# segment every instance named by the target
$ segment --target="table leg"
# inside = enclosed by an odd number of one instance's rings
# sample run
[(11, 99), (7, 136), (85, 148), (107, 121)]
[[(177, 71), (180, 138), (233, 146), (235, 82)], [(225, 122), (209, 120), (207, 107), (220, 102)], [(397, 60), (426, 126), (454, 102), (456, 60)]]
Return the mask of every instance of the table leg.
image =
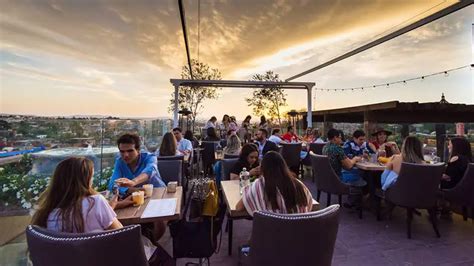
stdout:
[(369, 207), (377, 209), (378, 204), (377, 206), (379, 198), (375, 195), (376, 192), (376, 188), (380, 186), (378, 184), (377, 186), (377, 181), (380, 185), (380, 180), (379, 175), (380, 177), (380, 172), (376, 171), (363, 171), (363, 177), (366, 181), (369, 194), (369, 199), (371, 206)]
[(228, 216), (228, 255), (231, 256), (232, 254), (233, 230), (233, 219)]

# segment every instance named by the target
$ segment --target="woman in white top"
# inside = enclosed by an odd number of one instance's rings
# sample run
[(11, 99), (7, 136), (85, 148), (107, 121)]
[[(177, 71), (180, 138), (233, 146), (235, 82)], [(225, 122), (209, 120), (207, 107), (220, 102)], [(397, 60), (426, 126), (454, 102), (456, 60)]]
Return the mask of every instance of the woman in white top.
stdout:
[(386, 190), (396, 182), (401, 169), (402, 162), (415, 163), (420, 164), (424, 164), (423, 156), (422, 151), (422, 144), (420, 140), (415, 136), (409, 136), (405, 138), (402, 147), (401, 154), (393, 155), (390, 160), (386, 165), (386, 170), (381, 174), (381, 180), (382, 190)]
[(160, 146), (160, 147), (155, 153), (156, 156), (172, 156), (183, 155), (178, 149), (177, 142), (175, 136), (170, 132), (166, 132), (162, 139), (162, 142)]
[[(39, 208), (34, 215), (32, 219), (32, 223), (46, 228), (52, 230), (64, 232), (84, 233), (96, 231), (101, 231), (121, 228), (122, 224), (117, 220), (115, 212), (113, 210), (117, 204), (117, 196), (109, 204), (106, 199), (92, 188), (93, 162), (86, 158), (68, 158), (58, 164), (48, 187), (42, 195), (40, 199)], [(128, 205), (133, 204), (132, 200), (128, 198)]]
[[(73, 157), (64, 160), (59, 163), (54, 172), (53, 176), (47, 189), (43, 193), (40, 198), (39, 207), (32, 218), (32, 224), (40, 226), (57, 232), (80, 233), (99, 232), (107, 230), (118, 229), (124, 227), (117, 218), (114, 208), (121, 208), (129, 206), (133, 204), (131, 196), (117, 203), (117, 195), (109, 202), (100, 194), (93, 189), (92, 183), (94, 168), (93, 162), (87, 158)], [(150, 260), (155, 252), (156, 248), (149, 240), (143, 238), (145, 252), (149, 260), (150, 264), (155, 263), (156, 255)]]

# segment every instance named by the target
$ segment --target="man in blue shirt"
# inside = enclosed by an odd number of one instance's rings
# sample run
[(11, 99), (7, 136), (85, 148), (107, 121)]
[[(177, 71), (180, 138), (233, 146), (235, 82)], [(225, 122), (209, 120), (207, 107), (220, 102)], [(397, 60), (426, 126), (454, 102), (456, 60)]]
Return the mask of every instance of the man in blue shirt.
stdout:
[(120, 158), (117, 158), (115, 162), (113, 174), (109, 182), (109, 189), (112, 190), (115, 182), (120, 186), (120, 194), (124, 194), (128, 191), (129, 192), (135, 191), (144, 184), (152, 184), (156, 187), (164, 187), (165, 185), (160, 176), (157, 166), (157, 159), (155, 155), (145, 152), (140, 152), (140, 140), (138, 135), (132, 134), (124, 134), (116, 141), (120, 152)]
[(365, 141), (365, 137), (366, 135), (364, 131), (360, 130), (355, 130), (357, 131), (354, 131), (352, 140), (348, 140), (344, 145), (343, 147), (345, 155), (351, 158), (357, 156), (363, 156), (364, 154), (364, 150), (367, 150), (368, 154), (374, 154), (376, 149), (373, 145)]
[(190, 140), (183, 138), (182, 131), (182, 129), (178, 127), (176, 128), (174, 128), (172, 132), (176, 139), (177, 143), (177, 150), (182, 153), (185, 154), (192, 154), (193, 148), (193, 146)]

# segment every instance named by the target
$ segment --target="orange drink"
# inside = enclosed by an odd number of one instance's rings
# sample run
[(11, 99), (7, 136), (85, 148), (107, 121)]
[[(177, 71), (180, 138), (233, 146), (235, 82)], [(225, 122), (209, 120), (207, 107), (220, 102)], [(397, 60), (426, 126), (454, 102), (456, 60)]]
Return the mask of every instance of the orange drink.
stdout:
[(144, 204), (144, 196), (145, 192), (143, 191), (137, 191), (132, 193), (132, 199), (134, 203), (134, 206), (139, 206), (143, 204)]

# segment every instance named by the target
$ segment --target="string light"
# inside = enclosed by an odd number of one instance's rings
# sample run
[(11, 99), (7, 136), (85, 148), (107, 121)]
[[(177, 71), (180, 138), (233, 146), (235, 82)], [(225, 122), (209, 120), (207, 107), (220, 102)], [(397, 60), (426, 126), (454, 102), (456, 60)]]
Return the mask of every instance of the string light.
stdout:
[(333, 89), (319, 88), (315, 88), (316, 91), (322, 91), (326, 90), (328, 92), (332, 89), (335, 92), (340, 91), (345, 92), (343, 91), (350, 90), (354, 92), (354, 91), (359, 90), (363, 91), (365, 87), (366, 88), (372, 88), (374, 89), (378, 87), (382, 87), (383, 86), (388, 87), (391, 85), (400, 83), (406, 86), (407, 82), (417, 80), (424, 81), (426, 78), (439, 75), (443, 75), (448, 78), (450, 72), (451, 72), (467, 68), (470, 68), (471, 71), (474, 67), (474, 63), (472, 64), (463, 66), (434, 73), (417, 77), (408, 79), (391, 82), (387, 83), (377, 84), (369, 86), (357, 87), (341, 88)]

